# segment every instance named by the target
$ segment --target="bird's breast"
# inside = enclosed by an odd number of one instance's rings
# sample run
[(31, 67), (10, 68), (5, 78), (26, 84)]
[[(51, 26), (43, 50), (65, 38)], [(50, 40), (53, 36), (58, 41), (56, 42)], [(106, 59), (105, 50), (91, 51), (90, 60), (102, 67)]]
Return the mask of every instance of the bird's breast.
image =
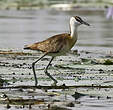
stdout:
[(77, 37), (73, 37), (69, 36), (68, 41), (68, 48), (71, 49), (75, 44), (77, 40)]

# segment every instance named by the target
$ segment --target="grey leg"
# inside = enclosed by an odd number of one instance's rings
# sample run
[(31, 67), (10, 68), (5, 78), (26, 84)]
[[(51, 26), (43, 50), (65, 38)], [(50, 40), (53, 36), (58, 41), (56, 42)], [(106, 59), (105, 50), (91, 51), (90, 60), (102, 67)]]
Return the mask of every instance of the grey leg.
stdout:
[(45, 73), (48, 77), (49, 75), (49, 79), (50, 77), (54, 82), (56, 85), (57, 81), (57, 80), (52, 77), (48, 72), (47, 70), (54, 58), (53, 56), (50, 61), (45, 70)]
[(39, 59), (32, 63), (32, 68), (34, 76), (35, 81), (35, 85), (36, 87), (38, 83), (35, 70), (35, 64), (45, 56), (47, 55), (47, 53), (45, 54), (39, 58)]

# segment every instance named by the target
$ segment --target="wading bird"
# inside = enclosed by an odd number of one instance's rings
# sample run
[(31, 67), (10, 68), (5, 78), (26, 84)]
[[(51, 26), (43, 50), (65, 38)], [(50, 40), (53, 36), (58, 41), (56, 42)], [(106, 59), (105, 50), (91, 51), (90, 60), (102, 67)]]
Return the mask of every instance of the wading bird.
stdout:
[(37, 82), (38, 83), (35, 71), (35, 64), (45, 56), (48, 55), (52, 57), (49, 63), (46, 67), (45, 70), (45, 74), (51, 78), (54, 82), (55, 85), (57, 82), (57, 80), (52, 77), (48, 72), (48, 70), (47, 72), (48, 68), (50, 65), (52, 61), (56, 56), (60, 56), (65, 54), (73, 47), (77, 40), (78, 34), (77, 35), (77, 30), (78, 26), (80, 26), (82, 24), (89, 26), (91, 25), (81, 19), (79, 16), (74, 16), (70, 18), (70, 33), (66, 33), (55, 35), (43, 41), (39, 42), (29, 45), (25, 46), (24, 49), (28, 49), (33, 50), (42, 51), (44, 53), (43, 56), (42, 55), (39, 59), (32, 63), (32, 67), (34, 75), (35, 81), (35, 86), (37, 86)]

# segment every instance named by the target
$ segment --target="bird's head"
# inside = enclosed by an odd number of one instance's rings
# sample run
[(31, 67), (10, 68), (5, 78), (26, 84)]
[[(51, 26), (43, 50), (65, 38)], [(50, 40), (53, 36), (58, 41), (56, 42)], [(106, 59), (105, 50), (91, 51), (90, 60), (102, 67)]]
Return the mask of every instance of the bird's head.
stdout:
[(91, 25), (89, 24), (83, 20), (78, 16), (74, 16), (70, 18), (70, 26), (75, 25), (73, 26), (77, 26), (76, 27), (81, 25), (82, 24), (89, 26)]

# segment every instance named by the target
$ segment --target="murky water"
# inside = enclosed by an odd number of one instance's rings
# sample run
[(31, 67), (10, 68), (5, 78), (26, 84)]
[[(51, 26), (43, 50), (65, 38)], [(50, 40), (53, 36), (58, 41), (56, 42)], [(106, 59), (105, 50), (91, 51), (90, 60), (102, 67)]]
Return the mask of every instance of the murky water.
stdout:
[(107, 20), (106, 17), (106, 12), (104, 11), (98, 11), (98, 12), (94, 10), (92, 11), (85, 11), (81, 10), (75, 11), (57, 11), (53, 9), (43, 9), (39, 10), (29, 10), (23, 11), (9, 10), (11, 11), (5, 10), (0, 10), (0, 48), (22, 48), (25, 46), (24, 45), (40, 41), (52, 36), (53, 35), (66, 32), (69, 32), (69, 18), (72, 16), (78, 15), (82, 17), (84, 19), (92, 25), (89, 27), (85, 26), (81, 26), (79, 29), (79, 39), (75, 47), (74, 48), (91, 49), (99, 49), (103, 50), (107, 49), (112, 50), (113, 44), (113, 21), (111, 20)]

